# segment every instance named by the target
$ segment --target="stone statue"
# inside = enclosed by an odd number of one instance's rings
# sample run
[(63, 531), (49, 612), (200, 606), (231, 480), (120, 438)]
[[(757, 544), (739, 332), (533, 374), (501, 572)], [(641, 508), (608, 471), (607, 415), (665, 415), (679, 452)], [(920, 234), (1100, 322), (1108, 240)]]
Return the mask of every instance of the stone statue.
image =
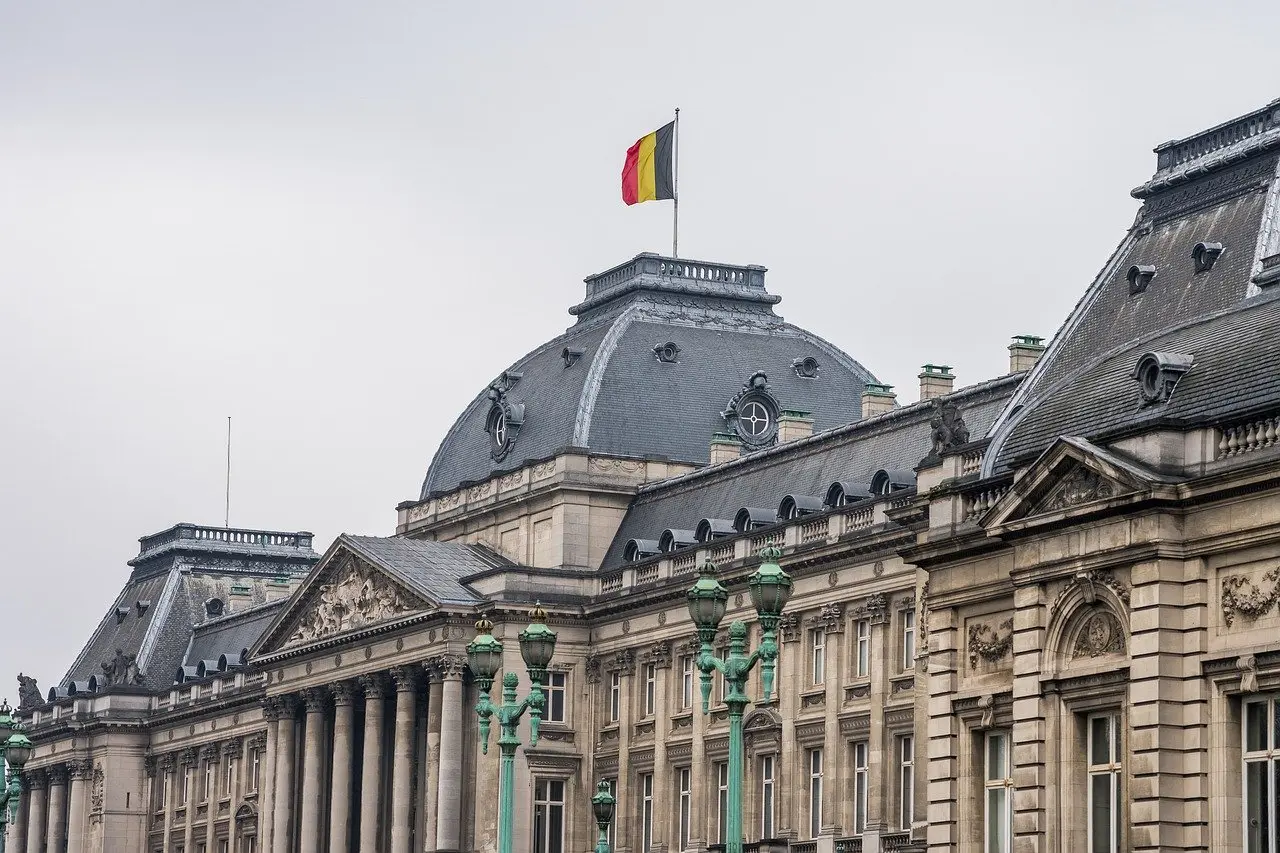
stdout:
[(121, 649), (117, 649), (114, 658), (101, 664), (105, 685), (142, 684), (142, 677), (136, 665), (136, 655), (125, 655)]
[(19, 688), (19, 702), (18, 711), (26, 710), (41, 705), (44, 701), (39, 689), (35, 678), (19, 673), (17, 677)]
[(946, 451), (969, 442), (970, 434), (957, 407), (951, 402), (945, 402), (935, 399), (934, 404), (935, 412), (930, 422), (932, 433), (932, 447), (930, 455), (935, 458)]

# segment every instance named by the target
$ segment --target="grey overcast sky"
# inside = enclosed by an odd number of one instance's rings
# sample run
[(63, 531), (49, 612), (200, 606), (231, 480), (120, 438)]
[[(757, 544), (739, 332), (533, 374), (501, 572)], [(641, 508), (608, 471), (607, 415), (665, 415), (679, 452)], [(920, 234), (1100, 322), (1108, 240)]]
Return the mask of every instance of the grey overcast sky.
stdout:
[(222, 523), (225, 416), (235, 417), (232, 525), (315, 531), (322, 550), (337, 532), (392, 533), (395, 503), (415, 496), (434, 449), (464, 404), (512, 361), (568, 326), (585, 277), (646, 250), (669, 252), (669, 204), (623, 206), (618, 178), (626, 146), (681, 111), (682, 254), (695, 258), (766, 265), (781, 314), (841, 346), (912, 402), (922, 362), (950, 363), (963, 385), (1004, 373), (1011, 334), (1052, 335), (1131, 222), (1137, 206), (1127, 193), (1154, 171), (1152, 149), (1280, 97), (1273, 44), (1280, 17), (1275, 1), (1046, 3), (516, 2), (0, 2), (0, 395), (0, 539), (3, 543), (0, 695), (14, 696), (17, 670), (38, 676), (44, 689), (61, 676), (123, 585), (138, 537), (181, 521)]

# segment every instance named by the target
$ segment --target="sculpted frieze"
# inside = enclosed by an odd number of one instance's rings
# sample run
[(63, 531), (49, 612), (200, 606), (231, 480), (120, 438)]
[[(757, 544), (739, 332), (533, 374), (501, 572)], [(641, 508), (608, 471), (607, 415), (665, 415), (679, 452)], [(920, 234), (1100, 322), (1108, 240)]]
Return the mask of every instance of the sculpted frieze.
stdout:
[(1087, 503), (1112, 497), (1116, 494), (1115, 484), (1089, 468), (1077, 466), (1062, 479), (1036, 509), (1034, 513), (1045, 513), (1067, 509)]
[(285, 643), (286, 647), (328, 638), (334, 635), (390, 620), (420, 608), (418, 602), (411, 600), (400, 588), (384, 575), (356, 560), (350, 560), (346, 566), (345, 573), (336, 581), (322, 585), (311, 609), (303, 614), (294, 631)]
[(1012, 650), (1013, 636), (1013, 618), (1004, 619), (995, 629), (988, 623), (978, 623), (970, 625), (968, 629), (968, 647), (970, 667), (975, 669), (981, 660), (994, 664), (1002, 660)]
[[(1222, 579), (1221, 604), (1224, 622), (1228, 627), (1232, 626), (1238, 615), (1248, 621), (1253, 621), (1266, 615), (1280, 600), (1280, 565), (1263, 575), (1261, 587), (1246, 575), (1231, 575)], [(1263, 589), (1267, 585), (1271, 585), (1269, 590)]]
[(1125, 652), (1124, 630), (1114, 616), (1104, 611), (1099, 611), (1090, 615), (1081, 628), (1075, 642), (1072, 654), (1072, 658), (1097, 657), (1101, 655)]

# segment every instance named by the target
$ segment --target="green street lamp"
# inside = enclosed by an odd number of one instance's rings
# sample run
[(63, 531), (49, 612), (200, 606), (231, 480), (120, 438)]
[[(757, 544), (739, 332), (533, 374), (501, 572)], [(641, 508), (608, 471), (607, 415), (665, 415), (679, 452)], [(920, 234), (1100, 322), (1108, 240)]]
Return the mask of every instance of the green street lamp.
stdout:
[(713, 674), (718, 669), (723, 675), (727, 689), (726, 701), (730, 723), (727, 806), (725, 842), (726, 853), (742, 853), (743, 715), (750, 701), (745, 692), (747, 677), (757, 662), (761, 663), (763, 703), (768, 703), (772, 692), (778, 649), (776, 638), (782, 612), (792, 592), (792, 578), (777, 564), (782, 552), (772, 546), (759, 551), (762, 563), (749, 580), (748, 586), (762, 626), (762, 639), (758, 650), (747, 655), (747, 625), (741, 621), (734, 621), (729, 628), (729, 653), (725, 660), (714, 657), (714, 642), (718, 626), (726, 613), (728, 592), (715, 576), (716, 566), (709, 561), (703, 564), (697, 581), (686, 596), (690, 615), (695, 624), (700, 650), (696, 663), (699, 670), (703, 714), (708, 713)]
[(0, 766), (7, 766), (8, 770), (0, 796), (0, 853), (4, 853), (8, 825), (16, 822), (21, 793), (21, 770), (32, 754), (32, 745), (12, 716), (12, 709), (5, 700), (0, 702)]
[(610, 853), (608, 838), (609, 827), (613, 820), (617, 801), (610, 791), (610, 784), (604, 780), (597, 784), (597, 792), (591, 799), (593, 811), (597, 825), (599, 835), (595, 853)]
[(528, 711), (530, 718), (530, 747), (537, 746), (540, 722), (545, 701), (542, 688), (555, 647), (556, 635), (545, 623), (548, 614), (536, 604), (531, 614), (532, 623), (517, 636), (531, 682), (529, 694), (523, 701), (517, 701), (518, 674), (509, 672), (502, 674), (502, 704), (495, 707), (490, 700), (490, 692), (496, 676), (502, 670), (503, 644), (492, 635), (493, 623), (483, 618), (476, 623), (477, 637), (466, 647), (468, 662), (480, 690), (480, 696), (475, 709), (479, 718), (482, 752), (487, 754), (492, 715), (496, 712), (500, 728), (499, 746), (501, 751), (499, 787), (499, 853), (511, 853), (513, 829), (514, 758), (517, 747), (521, 745), (518, 733), (519, 719)]

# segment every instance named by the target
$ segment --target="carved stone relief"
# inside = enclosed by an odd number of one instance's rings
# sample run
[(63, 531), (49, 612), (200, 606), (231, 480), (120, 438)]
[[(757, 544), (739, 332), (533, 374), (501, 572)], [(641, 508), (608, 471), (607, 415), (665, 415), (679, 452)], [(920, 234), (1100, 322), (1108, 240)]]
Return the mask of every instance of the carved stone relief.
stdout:
[(794, 614), (784, 614), (780, 619), (780, 631), (784, 641), (796, 641), (799, 637), (800, 630), (798, 617)]
[(1062, 479), (1036, 509), (1036, 513), (1064, 510), (1087, 503), (1112, 497), (1116, 494), (1115, 484), (1085, 466), (1077, 466)]
[(1230, 628), (1238, 615), (1248, 621), (1253, 621), (1266, 615), (1280, 600), (1280, 565), (1264, 574), (1261, 580), (1264, 585), (1270, 584), (1271, 588), (1266, 592), (1245, 575), (1231, 575), (1222, 579), (1221, 605), (1225, 624)]
[(843, 615), (843, 605), (839, 603), (829, 603), (822, 606), (819, 612), (808, 619), (810, 626), (821, 629), (827, 633), (835, 633), (841, 630)]
[(418, 603), (411, 600), (389, 579), (372, 568), (353, 560), (348, 565), (346, 573), (337, 582), (321, 585), (316, 602), (310, 611), (306, 612), (285, 645), (293, 645), (310, 642), (385, 621), (419, 608)]
[(1011, 652), (1013, 640), (1013, 619), (1011, 617), (1001, 621), (995, 629), (989, 623), (978, 623), (970, 625), (968, 629), (968, 647), (970, 667), (975, 669), (981, 660), (996, 664)]
[(1096, 599), (1096, 587), (1100, 585), (1108, 589), (1127, 607), (1130, 601), (1130, 589), (1128, 585), (1116, 578), (1110, 572), (1103, 570), (1094, 570), (1086, 573), (1082, 572), (1065, 585), (1056, 597), (1050, 609), (1051, 616), (1057, 612), (1068, 595), (1075, 590), (1080, 590), (1086, 602), (1092, 604)]
[(1092, 614), (1086, 619), (1077, 636), (1072, 653), (1072, 658), (1095, 657), (1108, 654), (1125, 652), (1124, 630), (1114, 616), (1108, 612), (1100, 610)]
[(880, 624), (884, 622), (887, 614), (888, 602), (883, 594), (877, 593), (868, 597), (861, 606), (855, 609), (854, 614), (857, 618), (865, 618), (874, 624)]

